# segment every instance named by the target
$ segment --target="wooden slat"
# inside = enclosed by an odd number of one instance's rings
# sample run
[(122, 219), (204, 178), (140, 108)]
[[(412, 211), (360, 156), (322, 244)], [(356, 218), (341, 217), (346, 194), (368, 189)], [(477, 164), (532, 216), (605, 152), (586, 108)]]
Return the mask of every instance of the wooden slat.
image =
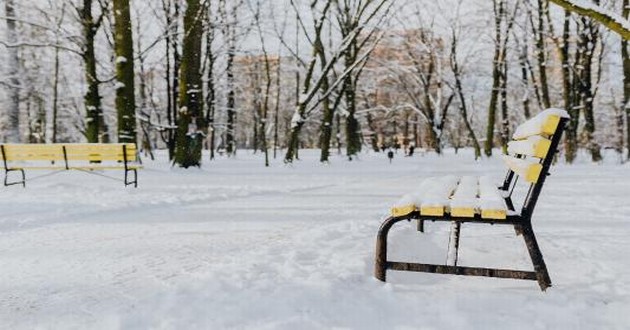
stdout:
[[(63, 150), (60, 145), (44, 144), (3, 144), (5, 154), (7, 161), (59, 161), (64, 159), (63, 154)], [(2, 156), (0, 152), (0, 159)]]
[(503, 198), (493, 180), (487, 176), (483, 176), (479, 178), (479, 198), (478, 205), (481, 216), (484, 219), (490, 219), (505, 220), (507, 217), (507, 207)]
[(457, 177), (451, 175), (437, 178), (432, 185), (428, 186), (422, 197), (422, 202), (420, 206), (420, 213), (424, 216), (443, 216), (449, 204), (449, 199), (457, 187), (459, 180)]
[(509, 168), (523, 179), (528, 182), (533, 183), (537, 182), (541, 174), (542, 170), (542, 166), (539, 162), (534, 162), (530, 160), (515, 158), (511, 156), (505, 155), (502, 157)]
[(478, 185), (478, 178), (473, 176), (463, 176), (461, 179), (449, 203), (451, 216), (458, 217), (474, 217), (475, 215), (478, 202), (478, 194), (479, 190)]
[[(126, 146), (127, 161), (136, 161), (136, 154), (137, 150), (135, 144), (131, 143), (125, 144), (84, 144), (79, 143), (75, 144), (3, 144), (7, 161), (63, 161), (66, 159), (69, 161), (124, 161), (123, 145)], [(66, 147), (66, 155), (64, 156), (63, 148)]]
[(508, 143), (508, 153), (511, 155), (517, 155), (517, 154), (540, 158), (546, 157), (549, 151), (552, 142), (548, 139), (538, 135), (534, 135), (536, 136), (531, 136), (524, 140), (512, 141)]
[[(123, 161), (125, 157), (123, 151), (123, 144), (65, 144), (68, 161), (78, 160), (91, 161)], [(127, 148), (127, 157), (128, 161), (133, 161), (136, 159), (135, 144), (126, 144)]]
[(415, 191), (402, 197), (390, 210), (390, 214), (394, 217), (398, 217), (405, 216), (409, 214), (418, 210), (422, 202), (422, 197), (429, 186), (433, 185), (433, 183), (438, 178), (434, 177), (430, 177), (423, 180)]

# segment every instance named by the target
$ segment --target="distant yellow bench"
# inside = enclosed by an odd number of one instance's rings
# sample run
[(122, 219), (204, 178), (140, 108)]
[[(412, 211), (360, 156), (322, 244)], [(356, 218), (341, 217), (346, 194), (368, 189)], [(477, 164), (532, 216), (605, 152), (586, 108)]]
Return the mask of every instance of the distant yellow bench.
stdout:
[[(25, 170), (76, 170), (88, 172), (95, 170), (124, 170), (124, 178), (125, 186), (132, 185), (137, 188), (137, 170), (142, 167), (138, 162), (136, 145), (131, 143), (101, 144), (95, 143), (70, 143), (66, 144), (0, 144), (2, 162), (5, 170), (4, 186), (19, 184), (25, 186), (26, 180)], [(20, 181), (9, 182), (9, 172), (20, 171), (22, 176)], [(129, 172), (134, 174), (134, 181), (129, 181)]]
[[(504, 182), (499, 188), (488, 177), (452, 176), (429, 178), (423, 181), (414, 192), (406, 195), (391, 208), (390, 215), (382, 224), (377, 237), (375, 265), (375, 278), (385, 282), (387, 270), (424, 272), (432, 273), (536, 280), (543, 291), (552, 284), (532, 228), (532, 215), (552, 163), (565, 127), (569, 119), (566, 111), (557, 109), (548, 109), (517, 127), (513, 135), (513, 140), (508, 145), (508, 154), (502, 157), (508, 169)], [(534, 267), (533, 271), (457, 266), (457, 250), (459, 246), (459, 234), (462, 223), (479, 223), (512, 225), (518, 233), (523, 236)], [(444, 221), (451, 222), (453, 227), (451, 238), (453, 249), (451, 264), (441, 265), (391, 261), (387, 259), (387, 241), (389, 231), (394, 224), (404, 220), (418, 220), (418, 231), (424, 231), (424, 221)], [(512, 197), (518, 178), (527, 185), (528, 189), (520, 211), (516, 210)]]

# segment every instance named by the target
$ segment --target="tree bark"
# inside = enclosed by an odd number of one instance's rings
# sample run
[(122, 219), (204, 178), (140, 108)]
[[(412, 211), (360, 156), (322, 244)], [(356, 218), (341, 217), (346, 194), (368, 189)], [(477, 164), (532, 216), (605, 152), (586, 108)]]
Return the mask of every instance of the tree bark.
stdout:
[(492, 151), (494, 144), (494, 134), (497, 108), (498, 106), (499, 91), (501, 78), (501, 64), (503, 60), (502, 56), (501, 39), (502, 34), (501, 30), (504, 8), (504, 0), (493, 0), (494, 6), (495, 47), (494, 52), (492, 76), (493, 81), (488, 111), (488, 119), (486, 133), (486, 140), (484, 146), (484, 152), (487, 157), (492, 156)]
[(549, 88), (547, 74), (547, 51), (545, 45), (545, 39), (544, 18), (548, 9), (548, 0), (538, 0), (538, 13), (537, 20), (538, 26), (536, 36), (536, 52), (539, 75), (539, 80), (542, 98), (543, 108), (547, 109), (551, 107)]
[[(20, 91), (20, 87), (19, 66), (20, 68), (19, 56), (17, 47), (10, 47), (8, 50), (7, 63), (6, 62), (8, 80), (10, 85), (8, 89), (9, 99), (10, 100), (7, 111), (7, 117), (4, 121), (5, 128), (3, 126), (4, 141), (11, 143), (17, 143), (21, 141), (20, 126), (20, 100), (19, 95)], [(6, 22), (7, 26), (6, 33), (7, 42), (11, 45), (17, 44), (17, 33), (15, 5), (14, 0), (5, 0), (5, 7)]]
[(203, 114), (201, 64), (201, 48), (203, 33), (202, 28), (204, 8), (199, 0), (188, 0), (184, 20), (184, 36), (180, 80), (180, 90), (179, 97), (180, 103), (175, 163), (184, 168), (201, 165), (202, 133), (205, 122)]
[(136, 123), (136, 116), (134, 70), (133, 35), (130, 12), (129, 0), (114, 0), (113, 3), (115, 26), (114, 30), (116, 73), (117, 84), (116, 89), (116, 98), (115, 102), (118, 122), (118, 141), (122, 143), (135, 143), (137, 138)]
[(564, 107), (571, 117), (565, 131), (565, 159), (567, 163), (571, 163), (575, 160), (577, 153), (577, 130), (579, 122), (579, 109), (575, 107), (572, 84), (572, 78), (569, 61), (570, 33), (570, 17), (571, 15), (569, 11), (565, 11), (562, 37), (560, 49), (560, 54), (562, 66), (563, 92)]
[(100, 82), (97, 76), (97, 69), (96, 71), (97, 61), (95, 51), (95, 37), (104, 17), (104, 12), (95, 22), (92, 10), (93, 0), (84, 0), (80, 12), (83, 29), (84, 45), (83, 58), (85, 66), (85, 76), (88, 87), (84, 97), (86, 110), (86, 129), (85, 134), (88, 142), (93, 143), (104, 142), (108, 140), (108, 130), (105, 124), (102, 109), (101, 97), (99, 91)]
[[(623, 94), (622, 111), (625, 111), (626, 123), (626, 138), (627, 158), (630, 162), (630, 91), (630, 53), (628, 49), (628, 42), (626, 39), (622, 39), (621, 44), (621, 51), (623, 70)], [(623, 18), (629, 19), (630, 11), (630, 0), (623, 0), (622, 14)]]

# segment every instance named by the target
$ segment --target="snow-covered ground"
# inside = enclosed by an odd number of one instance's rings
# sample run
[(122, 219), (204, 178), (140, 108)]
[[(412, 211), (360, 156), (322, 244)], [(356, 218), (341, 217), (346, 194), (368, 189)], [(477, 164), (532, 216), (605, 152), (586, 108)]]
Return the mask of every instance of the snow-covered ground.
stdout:
[[(383, 155), (364, 155), (360, 161), (348, 162), (338, 157), (329, 165), (319, 165), (316, 151), (303, 151), (301, 162), (285, 167), (279, 160), (270, 168), (263, 168), (261, 157), (242, 153), (236, 158), (207, 162), (203, 169), (173, 170), (163, 158), (141, 171), (139, 189), (124, 188), (122, 183), (74, 171), (29, 181), (25, 190), (17, 186), (0, 189), (0, 329), (148, 329), (311, 329), (334, 328), (369, 329), (489, 329), (627, 329), (630, 325), (630, 167), (610, 164), (597, 165), (584, 162), (572, 166), (558, 165), (553, 169), (534, 216), (534, 224), (554, 285), (543, 294), (535, 282), (390, 272), (387, 285), (372, 278), (375, 234), (391, 203), (420, 183), (422, 177), (447, 174), (478, 175), (491, 173), (499, 181), (505, 172), (499, 158), (475, 162), (469, 154), (404, 158), (398, 155), (391, 166)], [(509, 226), (463, 225), (460, 264), (530, 269), (529, 260), (523, 243)], [(420, 234), (406, 222), (392, 230), (391, 257), (396, 260), (444, 262), (450, 224), (427, 224), (428, 234)], [(30, 171), (29, 176), (44, 174)], [(120, 178), (121, 172), (109, 173)]]

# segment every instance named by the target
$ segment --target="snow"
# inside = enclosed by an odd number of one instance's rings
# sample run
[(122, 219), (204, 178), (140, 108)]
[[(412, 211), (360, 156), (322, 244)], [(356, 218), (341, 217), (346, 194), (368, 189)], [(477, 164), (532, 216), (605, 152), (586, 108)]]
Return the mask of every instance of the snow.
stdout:
[(569, 118), (568, 114), (565, 110), (552, 108), (539, 112), (535, 117), (528, 120), (524, 123), (518, 126), (515, 131), (513, 135), (513, 139), (518, 140), (526, 138), (530, 136), (539, 134), (541, 133), (541, 129), (547, 120), (551, 116), (557, 116), (563, 118)]
[[(203, 169), (172, 169), (161, 152), (156, 162), (145, 160), (146, 168), (139, 173), (139, 188), (123, 188), (123, 183), (78, 172), (66, 172), (28, 182), (26, 187), (0, 188), (0, 324), (7, 329), (227, 329), (314, 329), (337, 328), (366, 329), (483, 329), (500, 327), (510, 329), (625, 329), (630, 322), (630, 260), (626, 255), (630, 248), (629, 166), (580, 162), (573, 166), (555, 165), (544, 189), (532, 221), (554, 285), (543, 294), (535, 282), (391, 272), (385, 285), (372, 277), (375, 235), (392, 202), (423, 178), (450, 174), (503, 176), (504, 168), (498, 158), (475, 162), (470, 150), (438, 156), (396, 158), (391, 165), (383, 154), (364, 154), (359, 161), (347, 162), (343, 156), (333, 158), (329, 165), (319, 165), (316, 151), (302, 150), (300, 162), (283, 167), (281, 156), (266, 169), (261, 157), (240, 152), (236, 158), (205, 162)], [(524, 244), (509, 226), (463, 225), (459, 265), (531, 269)], [(405, 222), (393, 228), (390, 237), (391, 259), (444, 263), (450, 224), (426, 223), (427, 234), (418, 234), (414, 225)], [(122, 172), (104, 173), (122, 179)], [(30, 171), (28, 178), (45, 173)]]
[(483, 210), (503, 211), (507, 211), (504, 199), (497, 188), (498, 186), (493, 179), (489, 176), (481, 176), (479, 179), (479, 194), (478, 207)]
[(546, 144), (548, 148), (552, 142), (539, 135), (533, 135), (523, 140), (513, 141), (508, 142), (508, 154), (513, 155), (528, 155), (538, 157), (542, 156), (546, 156), (546, 152), (544, 155), (537, 154), (537, 147)]
[(537, 181), (538, 177), (529, 177), (528, 174), (536, 174), (529, 171), (534, 167), (542, 167), (539, 162), (533, 158), (527, 159), (521, 159), (517, 158), (507, 155), (502, 155), (502, 157), (507, 166), (518, 175), (524, 179), (530, 181)]
[(474, 176), (463, 176), (460, 181), (458, 186), (450, 201), (450, 208), (477, 208), (478, 184), (478, 178)]
[(455, 190), (459, 181), (458, 177), (454, 175), (445, 176), (427, 179), (428, 185), (423, 192), (421, 202), (422, 200), (421, 207), (445, 207), (449, 205), (449, 199)]

